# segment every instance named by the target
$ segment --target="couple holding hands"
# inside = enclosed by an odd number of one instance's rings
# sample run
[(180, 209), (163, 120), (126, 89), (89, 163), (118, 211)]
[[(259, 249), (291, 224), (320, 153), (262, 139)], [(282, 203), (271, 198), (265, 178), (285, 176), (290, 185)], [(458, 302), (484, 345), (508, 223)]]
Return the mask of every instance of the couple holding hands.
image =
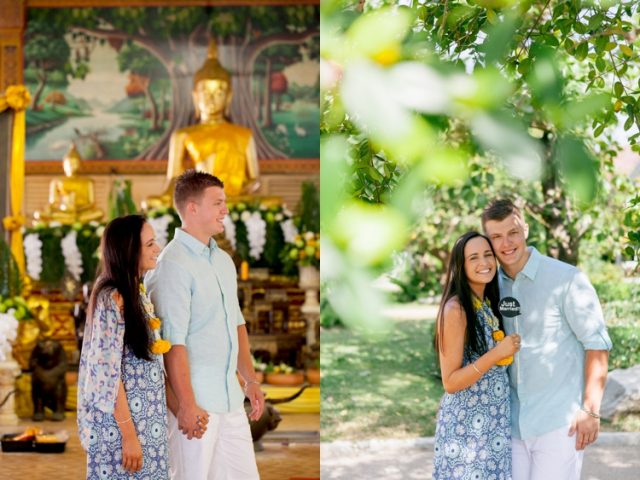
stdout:
[[(247, 332), (238, 301), (236, 271), (230, 256), (218, 247), (212, 237), (224, 231), (223, 221), (228, 212), (223, 182), (210, 174), (188, 170), (177, 179), (173, 200), (183, 224), (161, 254), (152, 226), (139, 214), (114, 219), (106, 228), (102, 238), (100, 267), (89, 304), (78, 379), (78, 428), (82, 445), (87, 452), (87, 479), (212, 480), (236, 479), (250, 480), (259, 478), (248, 419), (244, 407), (245, 395), (252, 403), (251, 419), (259, 419), (264, 409), (264, 397), (253, 368)], [(244, 378), (244, 393), (237, 378), (237, 372)]]

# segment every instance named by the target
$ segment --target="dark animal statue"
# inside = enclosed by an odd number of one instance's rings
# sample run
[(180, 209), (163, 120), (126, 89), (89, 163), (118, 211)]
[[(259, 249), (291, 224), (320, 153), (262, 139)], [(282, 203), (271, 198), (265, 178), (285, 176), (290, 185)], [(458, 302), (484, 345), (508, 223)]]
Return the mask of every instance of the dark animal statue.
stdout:
[(61, 422), (65, 417), (65, 405), (67, 394), (67, 386), (65, 380), (65, 376), (67, 369), (67, 356), (60, 342), (52, 339), (39, 340), (31, 354), (29, 365), (32, 375), (32, 397), (34, 408), (33, 421), (44, 421), (44, 410), (45, 406), (53, 410), (52, 420)]
[[(261, 417), (256, 421), (250, 420), (251, 433), (255, 451), (263, 451), (261, 439), (267, 432), (275, 430), (282, 419), (279, 412), (273, 405), (290, 402), (299, 397), (309, 385), (306, 384), (301, 387), (299, 391), (289, 397), (274, 399), (266, 399), (264, 411)], [(245, 398), (244, 405), (248, 415), (252, 409), (249, 399)]]

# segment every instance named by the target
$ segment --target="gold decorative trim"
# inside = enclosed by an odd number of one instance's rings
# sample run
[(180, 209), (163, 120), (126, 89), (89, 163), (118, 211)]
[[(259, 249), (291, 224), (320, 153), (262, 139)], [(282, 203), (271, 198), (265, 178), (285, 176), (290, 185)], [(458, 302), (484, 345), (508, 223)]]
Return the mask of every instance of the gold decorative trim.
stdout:
[[(167, 166), (167, 161), (116, 160), (116, 161), (91, 160), (83, 162), (82, 173), (91, 174), (165, 174)], [(318, 159), (291, 160), (287, 159), (276, 159), (272, 160), (259, 160), (260, 174), (293, 173), (319, 173), (320, 164)], [(62, 161), (34, 161), (25, 162), (26, 175), (47, 174), (63, 174)]]
[(141, 6), (145, 7), (154, 6), (244, 6), (265, 5), (282, 6), (308, 4), (313, 5), (317, 5), (321, 2), (318, 0), (26, 0), (26, 4), (27, 8), (57, 8), (90, 7), (120, 7), (124, 6), (128, 7)]
[(0, 30), (14, 29), (21, 29), (24, 24), (24, 16), (25, 12), (24, 5), (24, 0), (0, 0), (0, 12), (3, 12), (0, 16)]

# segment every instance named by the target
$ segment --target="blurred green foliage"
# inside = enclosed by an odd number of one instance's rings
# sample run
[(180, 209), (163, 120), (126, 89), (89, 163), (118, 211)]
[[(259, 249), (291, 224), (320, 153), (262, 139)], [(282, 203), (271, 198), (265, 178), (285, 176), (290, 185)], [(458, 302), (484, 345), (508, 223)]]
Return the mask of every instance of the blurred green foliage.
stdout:
[(608, 331), (613, 344), (609, 357), (609, 370), (620, 368), (628, 368), (635, 365), (640, 364), (640, 330), (637, 325), (621, 325), (617, 326), (609, 327)]
[[(490, 197), (512, 193), (525, 202), (531, 225), (539, 229), (532, 238), (546, 253), (577, 264), (581, 240), (596, 235), (604, 240), (622, 237), (616, 207), (629, 191), (612, 173), (612, 160), (619, 148), (611, 133), (620, 121), (627, 131), (640, 122), (636, 26), (639, 20), (637, 1), (626, 0), (606, 5), (573, 0), (557, 2), (532, 1), (464, 2), (413, 1), (411, 8), (396, 6), (394, 1), (321, 1), (321, 100), (321, 227), (323, 231), (322, 280), (332, 284), (329, 302), (348, 325), (373, 329), (384, 324), (380, 316), (381, 297), (370, 286), (373, 277), (391, 266), (390, 252), (402, 250), (410, 240), (426, 271), (438, 274), (453, 235), (479, 221), (478, 212)], [(629, 133), (629, 141), (635, 151), (638, 134)], [(619, 246), (610, 242), (610, 255), (619, 253)], [(412, 228), (424, 224), (423, 234)]]
[(131, 180), (118, 178), (113, 180), (112, 186), (108, 198), (108, 217), (109, 221), (115, 218), (131, 214), (137, 213), (138, 209), (133, 200)]
[(6, 298), (19, 296), (22, 292), (22, 281), (19, 268), (8, 244), (3, 238), (0, 238), (0, 297)]
[(310, 182), (303, 182), (301, 189), (301, 196), (296, 217), (296, 225), (299, 232), (312, 232), (319, 233), (320, 229), (320, 202), (318, 189), (314, 183)]

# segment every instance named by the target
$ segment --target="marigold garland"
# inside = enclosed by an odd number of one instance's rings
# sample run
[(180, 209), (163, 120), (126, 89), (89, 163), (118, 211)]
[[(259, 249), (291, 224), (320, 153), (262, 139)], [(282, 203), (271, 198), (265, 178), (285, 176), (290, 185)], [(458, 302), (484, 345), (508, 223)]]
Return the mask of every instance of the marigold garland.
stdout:
[[(490, 302), (486, 298), (484, 302), (473, 296), (473, 307), (476, 312), (480, 312), (489, 325), (493, 329), (492, 333), (492, 337), (495, 342), (500, 342), (505, 338), (505, 334), (502, 330), (498, 328), (499, 324), (498, 321), (493, 314), (488, 314), (483, 306), (486, 305), (490, 310)], [(513, 363), (513, 355), (502, 359), (495, 363), (500, 366), (507, 366)]]
[(162, 339), (160, 335), (161, 321), (155, 314), (153, 305), (146, 293), (146, 289), (142, 283), (140, 285), (140, 293), (143, 300), (143, 306), (148, 316), (148, 323), (153, 333), (154, 340), (151, 346), (151, 352), (154, 354), (163, 354), (167, 352), (171, 349), (171, 343), (167, 340)]

